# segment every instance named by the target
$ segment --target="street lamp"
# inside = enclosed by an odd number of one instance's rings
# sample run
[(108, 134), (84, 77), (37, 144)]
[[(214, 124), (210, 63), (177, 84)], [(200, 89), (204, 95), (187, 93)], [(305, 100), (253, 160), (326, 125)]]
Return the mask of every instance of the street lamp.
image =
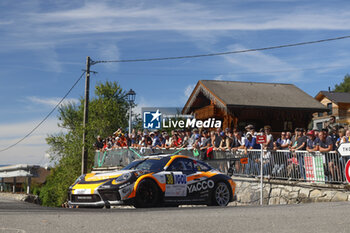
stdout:
[(131, 88), (127, 94), (126, 94), (130, 109), (129, 112), (129, 132), (128, 136), (131, 137), (132, 123), (132, 105), (133, 105), (135, 100), (136, 94)]

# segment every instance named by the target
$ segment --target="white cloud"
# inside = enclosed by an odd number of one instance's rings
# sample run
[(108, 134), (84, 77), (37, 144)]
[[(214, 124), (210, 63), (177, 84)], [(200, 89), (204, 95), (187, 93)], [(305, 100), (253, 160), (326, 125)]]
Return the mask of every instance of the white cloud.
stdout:
[(45, 31), (65, 33), (84, 33), (119, 32), (157, 30), (183, 30), (188, 31), (199, 30), (203, 31), (214, 30), (267, 30), (280, 29), (303, 30), (317, 29), (332, 30), (346, 30), (350, 29), (347, 19), (349, 18), (350, 14), (346, 6), (340, 10), (316, 8), (315, 7), (279, 9), (279, 10), (266, 8), (264, 10), (251, 8), (246, 10), (231, 8), (227, 9), (218, 7), (212, 8), (199, 4), (178, 2), (161, 5), (143, 4), (139, 2), (131, 6), (122, 6), (122, 4), (107, 4), (104, 2), (89, 2), (78, 8), (74, 9), (45, 13), (30, 13), (26, 15), (34, 25), (46, 25)]
[[(224, 56), (225, 60), (234, 65), (248, 72), (255, 72), (259, 75), (264, 75), (264, 71), (267, 76), (270, 76), (269, 81), (274, 82), (292, 82), (301, 81), (302, 71), (297, 71), (297, 69), (292, 65), (283, 61), (280, 59), (272, 55), (268, 55), (262, 52), (253, 52), (249, 53), (240, 54), (240, 56)], [(233, 45), (228, 48), (231, 50), (242, 50), (247, 49), (240, 45)], [(282, 74), (277, 72), (275, 73), (270, 71), (275, 71), (278, 70), (291, 70), (291, 72), (287, 72)]]
[[(26, 99), (35, 104), (39, 104), (48, 106), (53, 107), (57, 105), (61, 99), (62, 98), (55, 97), (47, 98), (32, 96), (30, 96), (26, 98)], [(78, 103), (79, 100), (74, 98), (67, 98), (60, 104), (74, 103)]]
[[(32, 134), (21, 142), (15, 146), (5, 151), (0, 153), (0, 164), (15, 164), (17, 163), (44, 164), (49, 162), (49, 158), (45, 155), (49, 147), (46, 143), (45, 139), (48, 135), (60, 132), (61, 130), (57, 125), (57, 119), (48, 119)], [(41, 120), (32, 120), (24, 122), (8, 124), (1, 124), (0, 127), (1, 128), (0, 135), (0, 150), (1, 150), (17, 142), (21, 139), (33, 129)]]

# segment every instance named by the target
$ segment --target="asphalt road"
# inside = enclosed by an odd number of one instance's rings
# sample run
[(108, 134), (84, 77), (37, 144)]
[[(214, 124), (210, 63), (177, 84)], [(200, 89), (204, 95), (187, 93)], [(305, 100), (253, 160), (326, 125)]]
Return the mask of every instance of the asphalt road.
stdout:
[(59, 232), (133, 232), (175, 232), (289, 232), (350, 232), (349, 218), (350, 214), (350, 203), (321, 203), (283, 206), (247, 207), (227, 207), (223, 208), (207, 207), (166, 208), (144, 209), (76, 209), (47, 208), (28, 203), (0, 198), (0, 232), (31, 232), (35, 233), (46, 232), (54, 233)]

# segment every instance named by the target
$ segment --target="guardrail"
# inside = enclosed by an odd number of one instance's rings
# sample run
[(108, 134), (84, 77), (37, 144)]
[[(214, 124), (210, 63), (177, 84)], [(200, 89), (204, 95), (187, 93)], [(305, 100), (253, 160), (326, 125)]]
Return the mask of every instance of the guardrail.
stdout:
[[(336, 151), (327, 153), (301, 151), (277, 150), (275, 151), (263, 151), (263, 176), (273, 179), (295, 180), (316, 183), (346, 183), (346, 179), (344, 173), (345, 165), (348, 159), (339, 155)], [(243, 150), (229, 151), (213, 151), (213, 155), (209, 159), (204, 151), (174, 148), (167, 149), (159, 148), (155, 149), (149, 148), (119, 148), (102, 152), (96, 150), (94, 168), (121, 167), (140, 157), (158, 153), (169, 154), (179, 154), (186, 155), (207, 161), (212, 166), (223, 172), (231, 175), (255, 177), (260, 176), (260, 160), (261, 150), (247, 150), (247, 153)]]

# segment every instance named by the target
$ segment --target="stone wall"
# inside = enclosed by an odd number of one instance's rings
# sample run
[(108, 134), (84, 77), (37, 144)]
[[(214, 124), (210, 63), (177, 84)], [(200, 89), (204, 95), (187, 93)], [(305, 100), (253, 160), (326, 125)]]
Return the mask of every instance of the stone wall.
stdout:
[[(266, 205), (290, 204), (319, 202), (327, 202), (350, 201), (350, 189), (348, 185), (338, 185), (316, 184), (301, 182), (270, 180), (265, 179), (263, 187), (263, 204)], [(233, 177), (233, 178), (237, 185), (236, 190), (237, 201), (234, 202), (233, 205), (260, 205), (260, 179), (252, 178)]]

